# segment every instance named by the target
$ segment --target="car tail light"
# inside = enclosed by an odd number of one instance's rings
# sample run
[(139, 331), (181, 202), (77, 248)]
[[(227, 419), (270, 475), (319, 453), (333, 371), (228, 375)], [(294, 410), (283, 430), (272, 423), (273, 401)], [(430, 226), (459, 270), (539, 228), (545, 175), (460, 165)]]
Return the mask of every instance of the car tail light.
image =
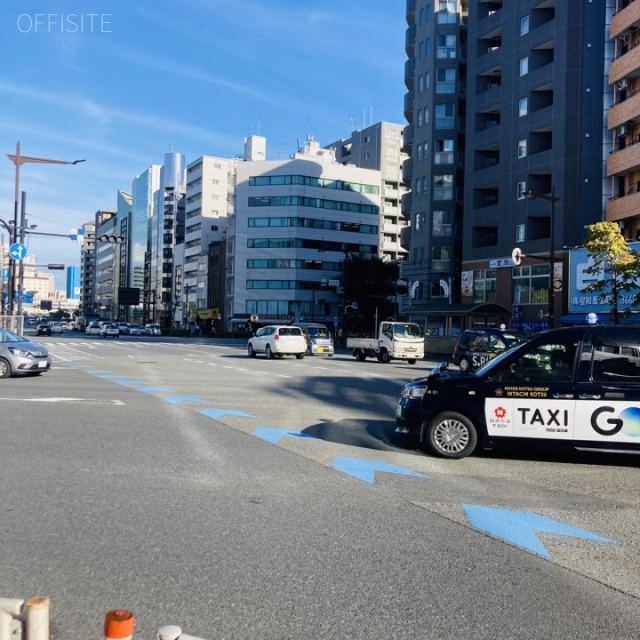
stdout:
[(456, 343), (454, 347), (454, 351), (457, 350), (459, 350), (461, 347), (460, 343)]
[(275, 340), (279, 340), (279, 336), (280, 338), (279, 334), (275, 334), (274, 338)]

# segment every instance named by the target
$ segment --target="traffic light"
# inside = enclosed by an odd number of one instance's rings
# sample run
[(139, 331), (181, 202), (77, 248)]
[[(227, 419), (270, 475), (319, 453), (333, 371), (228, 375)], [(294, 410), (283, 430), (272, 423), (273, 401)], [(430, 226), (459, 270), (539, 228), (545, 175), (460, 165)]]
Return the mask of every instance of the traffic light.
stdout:
[(108, 243), (121, 244), (125, 242), (125, 238), (120, 236), (107, 235), (103, 235), (96, 238), (96, 240), (101, 242)]
[(50, 270), (62, 270), (66, 267), (65, 266), (64, 264), (59, 264), (55, 263), (53, 264), (48, 264), (47, 267)]

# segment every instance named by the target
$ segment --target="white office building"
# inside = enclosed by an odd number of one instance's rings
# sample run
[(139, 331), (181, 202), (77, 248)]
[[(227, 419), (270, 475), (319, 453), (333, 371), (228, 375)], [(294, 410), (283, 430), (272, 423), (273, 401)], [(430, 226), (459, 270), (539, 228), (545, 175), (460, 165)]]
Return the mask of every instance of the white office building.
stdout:
[[(278, 322), (315, 321), (336, 326), (340, 309), (344, 305), (342, 276), (344, 260), (348, 254), (378, 255), (380, 231), (381, 185), (380, 171), (338, 163), (333, 150), (323, 148), (310, 137), (303, 148), (289, 159), (276, 161), (250, 160), (236, 162), (234, 206), (230, 213), (226, 250), (226, 276), (225, 327), (232, 330)], [(247, 148), (251, 151), (253, 139), (248, 139)], [(253, 157), (248, 151), (244, 157)]]

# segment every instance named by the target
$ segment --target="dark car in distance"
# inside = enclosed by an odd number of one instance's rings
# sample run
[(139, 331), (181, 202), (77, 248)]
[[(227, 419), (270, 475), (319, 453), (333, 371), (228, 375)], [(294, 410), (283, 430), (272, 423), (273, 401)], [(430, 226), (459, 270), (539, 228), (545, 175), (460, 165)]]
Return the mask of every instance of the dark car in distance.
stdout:
[(44, 335), (51, 336), (52, 332), (50, 323), (46, 322), (42, 322), (44, 323), (39, 323), (36, 328), (36, 335)]
[(452, 362), (459, 367), (461, 371), (468, 371), (478, 368), (501, 353), (524, 341), (525, 337), (522, 333), (505, 329), (484, 328), (480, 329), (472, 329), (464, 331), (459, 340), (455, 345), (452, 357)]

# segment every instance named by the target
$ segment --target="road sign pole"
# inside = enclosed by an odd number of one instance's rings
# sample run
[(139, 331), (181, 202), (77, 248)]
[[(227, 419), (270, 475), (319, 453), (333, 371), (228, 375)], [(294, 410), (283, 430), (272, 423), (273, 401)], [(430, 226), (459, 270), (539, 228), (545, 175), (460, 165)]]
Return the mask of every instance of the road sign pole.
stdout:
[[(23, 298), (24, 276), (24, 257), (20, 262), (18, 268), (18, 292), (17, 315), (21, 316), (23, 309)], [(20, 231), (19, 240), (20, 244), (24, 245), (25, 238), (26, 216), (26, 191), (21, 191), (21, 215), (19, 233)]]

